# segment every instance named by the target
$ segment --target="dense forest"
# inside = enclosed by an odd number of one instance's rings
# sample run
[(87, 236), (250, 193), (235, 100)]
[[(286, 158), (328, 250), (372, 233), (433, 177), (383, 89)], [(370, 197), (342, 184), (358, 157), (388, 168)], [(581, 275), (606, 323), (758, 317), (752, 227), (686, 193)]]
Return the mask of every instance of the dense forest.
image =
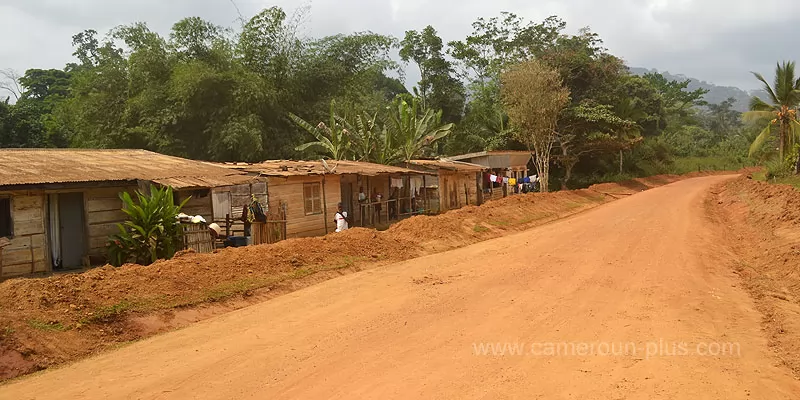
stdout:
[[(75, 60), (63, 69), (31, 69), (18, 76), (6, 69), (2, 86), (13, 94), (0, 102), (0, 147), (140, 148), (189, 158), (218, 161), (251, 161), (323, 157), (391, 163), (414, 157), (431, 157), (497, 149), (527, 149), (510, 117), (502, 88), (502, 75), (516, 65), (533, 59), (555, 72), (569, 95), (554, 121), (551, 174), (560, 187), (576, 187), (598, 181), (696, 168), (697, 159), (707, 167), (741, 166), (748, 161), (748, 147), (762, 128), (744, 124), (733, 98), (713, 105), (704, 101), (705, 89), (688, 90), (689, 80), (670, 80), (657, 73), (634, 75), (620, 58), (607, 52), (600, 37), (586, 28), (567, 35), (566, 22), (554, 16), (535, 23), (510, 13), (474, 21), (471, 35), (445, 44), (433, 26), (411, 28), (401, 39), (366, 31), (316, 38), (300, 37), (304, 8), (290, 14), (274, 6), (233, 27), (222, 27), (193, 16), (176, 22), (167, 38), (138, 23), (117, 27), (104, 36), (90, 29), (72, 36)], [(419, 69), (419, 82), (404, 82), (406, 68)]]

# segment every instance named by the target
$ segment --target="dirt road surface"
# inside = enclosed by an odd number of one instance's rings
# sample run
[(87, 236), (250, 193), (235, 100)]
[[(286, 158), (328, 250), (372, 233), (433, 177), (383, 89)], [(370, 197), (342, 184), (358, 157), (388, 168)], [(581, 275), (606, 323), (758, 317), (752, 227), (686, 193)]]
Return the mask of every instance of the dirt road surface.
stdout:
[[(413, 399), (784, 399), (800, 397), (800, 384), (770, 350), (759, 323), (762, 318), (730, 269), (731, 258), (706, 217), (703, 200), (711, 185), (731, 177), (717, 176), (686, 180), (628, 197), (576, 216), (518, 234), (443, 253), (345, 276), (59, 369), (18, 380), (0, 388), (0, 399)], [(504, 342), (513, 345), (501, 355)]]

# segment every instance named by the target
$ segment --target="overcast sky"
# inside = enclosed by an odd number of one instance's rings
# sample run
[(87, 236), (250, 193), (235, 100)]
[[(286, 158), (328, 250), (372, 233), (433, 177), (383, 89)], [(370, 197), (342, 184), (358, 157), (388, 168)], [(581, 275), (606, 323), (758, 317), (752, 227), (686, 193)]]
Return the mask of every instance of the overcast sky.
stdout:
[[(471, 33), (471, 23), (478, 17), (496, 16), (502, 11), (510, 11), (536, 22), (555, 14), (566, 20), (570, 33), (586, 26), (599, 33), (612, 53), (624, 59), (629, 66), (655, 68), (675, 74), (679, 73), (717, 84), (752, 89), (758, 86), (748, 71), (758, 71), (771, 78), (776, 61), (800, 56), (797, 41), (800, 36), (800, 27), (785, 1), (770, 0), (433, 0), (313, 0), (305, 28), (306, 36), (317, 36), (367, 30), (402, 37), (405, 30), (420, 29), (429, 24), (436, 28), (445, 41), (460, 39)], [(61, 68), (72, 59), (71, 35), (86, 29), (94, 29), (103, 34), (119, 24), (143, 21), (156, 31), (166, 34), (173, 23), (184, 17), (198, 16), (229, 28), (236, 25), (237, 11), (230, 0), (0, 0), (0, 69), (11, 68), (21, 72), (29, 68)], [(279, 5), (290, 13), (304, 0), (280, 0), (274, 1), (234, 0), (243, 15), (248, 17), (267, 7)]]

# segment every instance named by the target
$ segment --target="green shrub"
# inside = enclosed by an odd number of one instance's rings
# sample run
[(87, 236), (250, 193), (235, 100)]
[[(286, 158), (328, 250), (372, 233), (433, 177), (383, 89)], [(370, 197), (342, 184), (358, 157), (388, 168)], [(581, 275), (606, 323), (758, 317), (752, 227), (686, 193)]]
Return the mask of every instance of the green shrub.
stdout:
[(111, 237), (108, 244), (109, 260), (113, 265), (118, 266), (127, 263), (136, 263), (142, 265), (149, 265), (159, 259), (167, 259), (172, 258), (179, 247), (182, 239), (182, 231), (177, 216), (189, 198), (179, 205), (175, 205), (172, 189), (168, 187), (161, 189), (151, 185), (149, 196), (136, 190), (136, 201), (126, 192), (121, 193), (120, 197), (123, 202), (123, 210), (129, 218), (122, 224), (117, 224), (119, 233)]

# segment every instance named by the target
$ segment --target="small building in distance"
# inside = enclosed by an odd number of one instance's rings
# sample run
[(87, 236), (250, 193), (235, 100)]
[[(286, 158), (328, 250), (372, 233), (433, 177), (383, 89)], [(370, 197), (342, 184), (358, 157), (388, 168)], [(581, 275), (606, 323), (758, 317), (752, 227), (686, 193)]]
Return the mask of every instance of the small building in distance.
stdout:
[(258, 178), (239, 172), (201, 162), (163, 155), (143, 150), (35, 149), (0, 149), (0, 279), (38, 272), (73, 269), (105, 263), (107, 254), (106, 246), (109, 236), (118, 233), (117, 223), (125, 222), (126, 216), (121, 210), (123, 204), (119, 197), (121, 192), (148, 191), (151, 184), (174, 188), (176, 202), (192, 197), (183, 210), (186, 214), (201, 215), (208, 219), (214, 214), (210, 192), (211, 188), (229, 188), (243, 185), (249, 188)]
[(532, 163), (532, 156), (530, 152), (524, 151), (501, 150), (499, 151), (485, 151), (455, 156), (448, 157), (449, 160), (460, 161), (476, 164), (486, 167), (489, 171), (483, 176), (484, 196), (485, 200), (501, 198), (514, 193), (513, 188), (509, 188), (509, 184), (491, 182), (489, 178), (492, 175), (502, 178), (512, 178), (516, 180), (520, 180), (534, 174), (533, 170), (528, 168)]
[(266, 178), (268, 187), (268, 210), (279, 210), (286, 219), (286, 238), (318, 236), (335, 231), (334, 219), (339, 202), (343, 204), (343, 208), (351, 219), (351, 226), (380, 227), (407, 216), (426, 212), (426, 202), (420, 196), (429, 173), (398, 167), (364, 162), (327, 160), (323, 161), (301, 161), (272, 160), (254, 164), (235, 163), (223, 166)]
[(490, 169), (481, 165), (447, 159), (437, 159), (435, 160), (413, 160), (403, 163), (405, 167), (416, 170), (428, 172), (435, 174), (428, 179), (424, 190), (429, 193), (429, 208), (431, 212), (437, 213), (460, 208), (469, 205), (480, 205), (483, 201), (483, 172)]

